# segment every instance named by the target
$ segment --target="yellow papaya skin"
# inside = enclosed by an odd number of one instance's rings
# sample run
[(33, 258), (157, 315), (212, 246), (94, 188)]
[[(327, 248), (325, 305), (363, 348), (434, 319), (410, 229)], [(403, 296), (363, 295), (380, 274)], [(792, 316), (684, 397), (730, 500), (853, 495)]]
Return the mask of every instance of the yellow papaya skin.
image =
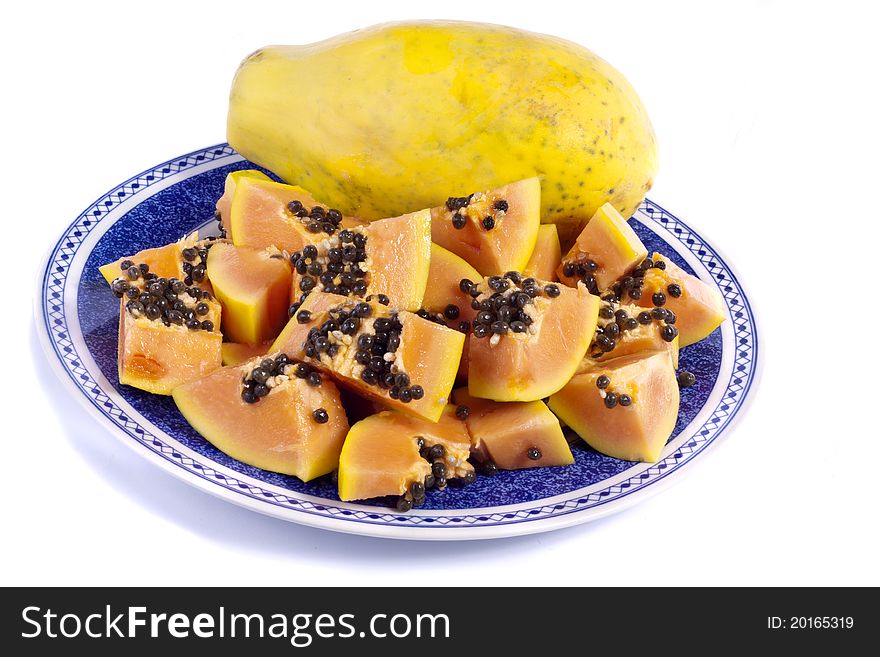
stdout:
[(644, 107), (630, 84), (618, 71), (584, 47), (562, 39), (495, 25), (446, 21), (417, 21), (383, 24), (307, 45), (263, 47), (245, 59), (236, 73), (231, 90), (227, 129), (228, 142), (241, 154), (347, 213), (374, 220), (443, 204), (448, 196), (497, 187), (511, 181), (539, 175), (542, 183), (542, 223), (555, 223), (565, 249), (600, 206), (609, 201), (624, 217), (630, 217), (651, 187), (657, 170), (656, 138)]

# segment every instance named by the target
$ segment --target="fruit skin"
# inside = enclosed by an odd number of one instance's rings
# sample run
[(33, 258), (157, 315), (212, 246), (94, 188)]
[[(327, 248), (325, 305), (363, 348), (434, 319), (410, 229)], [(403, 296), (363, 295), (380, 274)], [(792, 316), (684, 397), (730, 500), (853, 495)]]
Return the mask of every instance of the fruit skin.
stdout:
[(231, 89), (227, 128), (228, 141), (240, 153), (291, 182), (303, 185), (339, 210), (373, 219), (442, 204), (449, 195), (461, 195), (537, 175), (543, 184), (541, 220), (558, 225), (561, 240), (566, 247), (600, 206), (608, 201), (629, 218), (651, 187), (657, 168), (657, 142), (646, 111), (632, 87), (618, 71), (582, 46), (554, 37), (496, 25), (447, 21), (414, 21), (377, 25), (309, 45), (264, 47), (247, 57), (238, 69)]
[[(120, 316), (118, 334), (118, 352), (117, 369), (120, 383), (161, 395), (169, 395), (175, 387), (205, 375), (221, 366), (221, 348), (222, 336), (219, 331), (190, 330), (183, 326), (165, 326), (160, 322), (141, 317), (136, 319), (125, 310), (126, 298), (120, 301)], [(210, 312), (205, 317), (220, 326), (220, 308), (216, 301), (209, 301)]]
[[(653, 268), (645, 273), (642, 298), (635, 303), (645, 307), (652, 307), (652, 292), (659, 291), (666, 294), (666, 302), (663, 307), (673, 311), (677, 318), (675, 325), (679, 332), (679, 343), (681, 348), (702, 340), (714, 331), (725, 319), (725, 303), (719, 291), (683, 270), (656, 251), (651, 258), (656, 262), (662, 260), (666, 267), (665, 271)], [(668, 284), (678, 283), (682, 291), (680, 298), (675, 298), (668, 294)]]
[(346, 438), (339, 461), (338, 488), (340, 500), (347, 501), (390, 495), (402, 495), (413, 481), (422, 481), (431, 471), (431, 465), (419, 455), (416, 438), (422, 436), (426, 447), (441, 443), (447, 451), (446, 462), (450, 478), (460, 477), (474, 469), (468, 461), (471, 442), (464, 423), (455, 418), (455, 406), (446, 406), (437, 422), (431, 422), (392, 411), (384, 411), (366, 418), (353, 425)]
[[(548, 399), (549, 408), (588, 444), (598, 451), (615, 458), (634, 461), (656, 462), (676, 424), (680, 398), (678, 384), (669, 351), (642, 353), (611, 360), (578, 374), (561, 390)], [(630, 394), (634, 400), (631, 406), (606, 408), (595, 381), (604, 373), (611, 381), (608, 390)]]
[[(557, 419), (542, 401), (522, 402), (495, 402), (470, 396), (463, 387), (452, 391), (455, 404), (467, 405), (469, 412), (466, 423), (472, 442), (472, 451), (481, 461), (490, 460), (499, 468), (508, 470), (550, 466), (561, 466), (573, 463), (574, 458)], [(528, 451), (532, 447), (540, 449), (541, 457), (535, 460), (529, 458)]]
[(288, 320), (287, 312), (291, 281), (291, 271), (288, 259), (280, 255), (273, 257), (269, 252), (225, 243), (217, 243), (209, 250), (207, 268), (214, 287), (214, 293), (223, 306), (223, 334), (230, 341), (255, 345), (275, 338)]
[[(501, 274), (510, 270), (520, 271), (525, 267), (534, 249), (540, 224), (541, 183), (537, 177), (531, 177), (484, 192), (468, 206), (457, 211), (466, 218), (465, 225), (459, 229), (454, 227), (452, 219), (454, 213), (444, 204), (431, 209), (432, 222), (431, 235), (434, 242), (458, 255), (484, 275)], [(493, 208), (495, 202), (501, 200), (508, 204), (508, 210), (495, 219)], [(494, 227), (488, 231), (480, 222), (487, 216), (493, 216)]]
[(541, 280), (552, 281), (558, 280), (556, 270), (561, 260), (561, 248), (556, 224), (544, 224), (539, 227), (538, 234), (534, 250), (526, 266), (522, 271), (523, 276), (536, 278)]
[(222, 364), (225, 366), (231, 366), (239, 365), (256, 357), (265, 355), (272, 344), (268, 342), (252, 345), (246, 343), (224, 342), (221, 347)]
[(259, 170), (251, 169), (235, 171), (228, 174), (225, 180), (223, 195), (217, 201), (215, 205), (216, 210), (220, 217), (221, 221), (228, 222), (232, 201), (238, 181), (244, 178), (252, 178), (267, 181), (271, 180), (268, 176)]
[[(272, 246), (292, 252), (300, 250), (307, 244), (318, 243), (328, 236), (323, 233), (310, 233), (299, 219), (288, 212), (286, 204), (297, 199), (307, 208), (318, 206), (327, 207), (320, 203), (305, 189), (251, 176), (241, 176), (236, 181), (229, 212), (228, 233), (233, 243), (238, 246), (248, 246), (260, 249)], [(340, 226), (350, 227), (364, 224), (360, 219), (344, 216)]]
[(557, 270), (559, 280), (567, 285), (575, 286), (578, 280), (578, 276), (566, 277), (563, 272), (564, 263), (571, 261), (576, 262), (591, 258), (600, 266), (593, 274), (600, 292), (607, 289), (614, 281), (628, 273), (647, 257), (647, 249), (621, 214), (609, 204), (604, 204), (595, 214), (577, 238), (575, 243), (563, 259)]
[[(172, 394), (178, 408), (190, 424), (213, 445), (233, 458), (258, 468), (295, 476), (306, 482), (336, 469), (343, 441), (349, 427), (337, 388), (329, 381), (324, 381), (320, 387), (311, 387), (303, 380), (293, 377), (254, 404), (247, 404), (241, 398), (241, 382), (243, 377), (260, 359), (239, 366), (222, 368), (204, 377), (175, 388)], [(326, 409), (330, 420), (323, 425), (314, 421), (312, 414), (316, 408)]]
[[(387, 390), (365, 384), (349, 371), (341, 372), (329, 366), (327, 362), (304, 358), (303, 345), (311, 328), (319, 327), (328, 317), (328, 310), (338, 305), (354, 305), (358, 300), (343, 296), (312, 291), (298, 310), (311, 313), (310, 321), (300, 324), (296, 316), (291, 318), (269, 351), (280, 351), (297, 360), (303, 360), (331, 374), (339, 384), (390, 408), (434, 422), (440, 417), (451, 393), (459, 363), (464, 342), (464, 335), (458, 331), (441, 326), (403, 310), (399, 311), (398, 317), (403, 326), (399, 351), (403, 371), (408, 374), (413, 384), (419, 384), (425, 389), (424, 397), (406, 404), (389, 396)], [(373, 301), (373, 317), (386, 315), (390, 309)]]
[[(469, 341), (468, 362), (468, 390), (472, 396), (501, 401), (530, 401), (542, 399), (561, 389), (573, 375), (585, 355), (594, 336), (600, 304), (599, 298), (588, 293), (582, 284), (575, 288), (559, 286), (561, 295), (545, 305), (537, 334), (505, 334), (494, 347), (489, 338), (475, 339), (472, 335)], [(541, 296), (536, 301), (545, 300)]]

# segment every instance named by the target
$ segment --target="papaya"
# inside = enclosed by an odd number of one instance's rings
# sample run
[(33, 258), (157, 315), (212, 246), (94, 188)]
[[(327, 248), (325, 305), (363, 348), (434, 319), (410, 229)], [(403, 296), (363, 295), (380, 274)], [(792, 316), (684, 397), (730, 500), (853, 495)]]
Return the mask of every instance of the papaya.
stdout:
[(224, 366), (233, 365), (240, 365), (258, 356), (266, 355), (271, 344), (271, 342), (252, 345), (246, 343), (224, 342), (221, 346), (221, 351), (222, 363)]
[(473, 466), (468, 462), (471, 442), (465, 424), (455, 417), (455, 407), (447, 405), (435, 423), (392, 411), (384, 411), (361, 420), (352, 426), (346, 437), (339, 460), (338, 491), (341, 500), (348, 501), (393, 495), (401, 497), (396, 506), (403, 511), (423, 503), (425, 490), (435, 487), (443, 490), (449, 480), (456, 479), (472, 482), (475, 478)]
[(531, 277), (552, 282), (558, 280), (556, 271), (561, 261), (561, 248), (556, 224), (543, 224), (539, 228), (535, 247), (522, 273), (526, 277)]
[(430, 213), (424, 210), (407, 215), (375, 221), (368, 225), (347, 229), (291, 254), (294, 271), (290, 302), (297, 305), (312, 290), (345, 296), (361, 297), (382, 295), (388, 298), (392, 307), (413, 311), (421, 307), (428, 279), (431, 258)]
[(541, 186), (537, 176), (487, 191), (472, 193), (466, 196), (448, 198), (445, 204), (431, 209), (431, 233), (433, 242), (451, 251), (465, 260), (483, 275), (500, 274), (510, 270), (522, 271), (535, 247), (540, 220), (540, 208)]
[(675, 368), (678, 368), (679, 345), (680, 341), (677, 332), (670, 331), (667, 327), (672, 326), (668, 313), (661, 309), (648, 310), (633, 304), (624, 304), (609, 300), (603, 300), (599, 313), (599, 317), (595, 336), (588, 351), (588, 361), (603, 361), (631, 354), (648, 351), (669, 351)]
[(567, 383), (564, 388), (549, 398), (548, 403), (551, 410), (589, 445), (603, 454), (624, 460), (652, 462), (657, 461), (676, 424), (680, 398), (678, 385), (670, 353), (666, 351), (633, 354), (596, 364), (593, 368), (580, 372)]
[(280, 351), (312, 365), (336, 379), (340, 384), (390, 408), (436, 422), (448, 402), (460, 359), (464, 340), (463, 334), (412, 313), (387, 306), (375, 299), (368, 302), (323, 292), (310, 292), (276, 340), (270, 351)]
[(683, 347), (702, 340), (714, 331), (725, 319), (725, 307), (723, 298), (718, 290), (683, 270), (656, 251), (646, 262), (642, 279), (642, 292), (635, 303), (647, 308), (654, 308), (659, 315), (665, 312), (669, 335), (676, 333), (679, 337), (679, 345)]
[(342, 444), (349, 427), (337, 387), (330, 381), (320, 381), (317, 387), (294, 373), (297, 367), (285, 355), (274, 353), (268, 357), (258, 357), (241, 365), (220, 368), (205, 376), (176, 387), (172, 394), (177, 407), (189, 423), (207, 440), (223, 452), (244, 463), (266, 470), (297, 476), (305, 482), (337, 469)]
[(595, 333), (600, 303), (599, 297), (589, 294), (583, 285), (573, 288), (522, 277), (513, 271), (503, 276), (488, 277), (470, 287), (474, 305), (479, 308), (468, 344), (468, 387), (470, 395), (500, 401), (531, 401), (544, 398), (562, 388), (575, 372), (586, 353)]
[(117, 364), (120, 383), (158, 394), (169, 395), (174, 386), (209, 372), (221, 365), (221, 308), (210, 291), (205, 266), (209, 249), (216, 243), (209, 240), (201, 242), (193, 235), (180, 241), (157, 248), (148, 249), (99, 268), (103, 276), (110, 281), (111, 290), (120, 301)]
[[(176, 386), (204, 375), (221, 366), (221, 348), (222, 336), (219, 329), (221, 311), (219, 304), (212, 298), (201, 298), (197, 301), (188, 294), (180, 295), (172, 306), (165, 293), (156, 296), (149, 291), (141, 291), (136, 298), (121, 299), (118, 335), (118, 374), (120, 383), (161, 395), (169, 395)], [(174, 305), (186, 307), (183, 311), (177, 310)], [(169, 307), (163, 310), (160, 301)]]
[(230, 341), (256, 345), (274, 339), (285, 325), (287, 320), (291, 282), (291, 270), (287, 256), (274, 249), (261, 250), (227, 243), (218, 243), (208, 253), (207, 267), (216, 296), (223, 308), (223, 334)]
[(466, 382), (468, 369), (467, 352), (470, 329), (477, 311), (471, 307), (471, 296), (461, 288), (461, 280), (472, 282), (482, 278), (478, 271), (457, 255), (435, 244), (432, 244), (428, 282), (422, 304), (423, 310), (432, 314), (435, 319), (463, 332), (466, 336), (458, 371), (455, 382)]
[(574, 458), (557, 419), (542, 401), (520, 402), (498, 402), (472, 397), (464, 387), (452, 391), (458, 417), (464, 417), (468, 432), (471, 438), (472, 452), (479, 460), (493, 464), (497, 468), (510, 470), (549, 466), (561, 466), (573, 463)]
[(512, 181), (540, 175), (543, 186), (541, 217), (544, 222), (557, 224), (563, 245), (567, 247), (599, 207), (608, 201), (626, 218), (634, 212), (651, 186), (657, 171), (656, 139), (646, 111), (632, 87), (618, 71), (584, 47), (562, 39), (495, 25), (446, 21), (415, 21), (377, 25), (309, 45), (263, 47), (244, 59), (231, 85), (227, 126), (227, 140), (241, 154), (293, 183), (302, 185), (343, 212), (374, 219), (439, 205), (451, 194), (464, 195), (475, 189), (491, 189)]
[(233, 198), (238, 181), (243, 178), (254, 178), (259, 180), (270, 181), (271, 179), (261, 171), (253, 169), (248, 169), (230, 172), (225, 179), (223, 195), (217, 201), (215, 205), (216, 215), (222, 226), (224, 222), (229, 222), (229, 215)]
[(577, 238), (570, 250), (562, 260), (557, 271), (559, 280), (570, 286), (575, 286), (578, 281), (583, 282), (591, 293), (599, 294), (643, 262), (647, 255), (647, 249), (620, 213), (610, 204), (605, 204), (597, 211)]
[(232, 185), (233, 191), (231, 199), (227, 229), (232, 242), (238, 246), (248, 246), (259, 249), (274, 247), (291, 253), (302, 249), (305, 245), (319, 243), (343, 228), (361, 225), (361, 221), (352, 217), (344, 217), (337, 209), (321, 204), (305, 189), (253, 176), (239, 176)]

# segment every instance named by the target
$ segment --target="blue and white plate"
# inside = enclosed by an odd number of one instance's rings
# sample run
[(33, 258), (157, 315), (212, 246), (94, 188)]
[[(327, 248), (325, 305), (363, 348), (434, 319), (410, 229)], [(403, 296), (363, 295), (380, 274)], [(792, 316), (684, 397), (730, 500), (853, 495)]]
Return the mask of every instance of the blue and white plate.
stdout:
[(580, 442), (573, 446), (576, 462), (571, 466), (500, 473), (465, 487), (429, 493), (425, 507), (402, 514), (380, 505), (340, 502), (329, 476), (306, 484), (295, 478), (259, 470), (232, 459), (203, 439), (183, 420), (170, 397), (156, 396), (118, 383), (116, 367), (118, 304), (98, 271), (98, 266), (139, 250), (168, 243), (195, 229), (211, 230), (215, 200), (221, 195), (228, 172), (253, 166), (224, 143), (162, 163), (122, 183), (85, 210), (71, 224), (51, 250), (38, 285), (37, 321), (49, 359), (72, 392), (109, 431), (148, 459), (194, 486), (250, 509), (306, 525), (359, 534), (410, 539), (468, 539), (500, 537), (550, 530), (588, 521), (622, 509), (659, 490), (699, 458), (726, 433), (748, 399), (758, 372), (758, 338), (750, 304), (734, 273), (711, 245), (683, 222), (651, 201), (644, 201), (631, 223), (650, 251), (662, 252), (688, 271), (720, 289), (727, 306), (728, 320), (706, 340), (682, 350), (680, 367), (696, 374), (697, 384), (683, 391), (678, 424), (658, 464), (633, 463), (603, 456)]

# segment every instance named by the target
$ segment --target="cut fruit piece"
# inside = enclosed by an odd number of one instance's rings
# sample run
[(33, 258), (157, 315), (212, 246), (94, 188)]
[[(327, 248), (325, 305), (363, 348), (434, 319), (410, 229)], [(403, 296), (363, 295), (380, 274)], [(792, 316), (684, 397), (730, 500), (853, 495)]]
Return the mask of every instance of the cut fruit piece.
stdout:
[(422, 305), (423, 309), (443, 319), (449, 328), (456, 328), (466, 334), (465, 343), (456, 381), (460, 383), (466, 382), (468, 369), (467, 354), (470, 328), (477, 311), (471, 307), (472, 296), (461, 289), (461, 280), (473, 282), (481, 280), (482, 276), (464, 260), (450, 251), (436, 244), (431, 245), (431, 261), (427, 285)]
[(207, 265), (216, 295), (223, 307), (223, 333), (227, 340), (255, 345), (275, 338), (286, 324), (291, 281), (291, 270), (286, 257), (275, 249), (260, 250), (218, 242), (209, 252)]
[(574, 458), (556, 417), (542, 401), (522, 402), (496, 402), (470, 396), (466, 389), (460, 388), (453, 391), (454, 402), (467, 408), (466, 424), (472, 441), (472, 452), (482, 461), (491, 461), (499, 468), (508, 470), (550, 466), (561, 466), (573, 463)]
[(320, 204), (305, 190), (299, 187), (253, 177), (244, 176), (237, 179), (229, 213), (228, 231), (234, 245), (263, 249), (272, 246), (293, 253), (308, 244), (318, 243), (343, 227), (352, 227), (364, 223), (354, 217), (344, 217), (336, 210)]
[[(725, 319), (725, 306), (723, 298), (718, 290), (683, 270), (659, 253), (654, 253), (649, 264), (654, 265), (644, 271), (641, 298), (635, 301), (638, 305), (648, 308), (660, 305), (664, 309), (672, 311), (676, 317), (674, 327), (678, 332), (681, 348), (703, 339), (713, 332)], [(658, 267), (658, 263), (662, 263), (662, 268)], [(655, 297), (658, 293), (661, 297)]]
[[(474, 477), (473, 467), (468, 461), (471, 443), (464, 423), (455, 417), (455, 408), (447, 405), (437, 422), (430, 422), (391, 411), (385, 411), (369, 417), (353, 425), (346, 438), (339, 461), (338, 484), (340, 500), (349, 501), (391, 495), (407, 495), (412, 502), (412, 484), (421, 484), (422, 495), (428, 483), (443, 488), (448, 479)], [(443, 445), (443, 455), (431, 463), (420, 454), (420, 449), (427, 451), (436, 445)], [(445, 472), (442, 482), (433, 472)]]
[(447, 403), (459, 364), (464, 338), (463, 334), (403, 310), (394, 310), (375, 301), (369, 303), (322, 292), (311, 292), (274, 343), (271, 351), (283, 351), (295, 359), (305, 361), (331, 374), (339, 383), (389, 407), (433, 421), (438, 419)]
[(272, 181), (269, 177), (261, 171), (253, 169), (234, 171), (228, 174), (225, 180), (224, 192), (220, 199), (218, 199), (215, 205), (218, 219), (228, 225), (232, 201), (238, 181), (244, 178), (252, 178), (265, 181)]
[(600, 300), (587, 292), (583, 285), (571, 288), (530, 278), (522, 279), (520, 284), (508, 277), (488, 277), (479, 283), (477, 300), (481, 305), (469, 341), (468, 362), (468, 386), (471, 395), (498, 401), (531, 401), (543, 398), (561, 389), (574, 373), (586, 353), (595, 332)]
[(291, 254), (294, 272), (290, 303), (297, 304), (312, 290), (359, 298), (382, 295), (387, 296), (392, 307), (414, 311), (421, 307), (428, 279), (431, 255), (430, 228), (430, 214), (427, 209), (416, 213), (376, 221), (367, 226), (348, 229)]
[[(460, 283), (464, 278), (476, 283), (483, 278), (478, 271), (461, 258), (450, 251), (436, 244), (432, 244), (428, 280), (422, 304), (424, 310), (444, 316), (449, 326), (455, 328), (461, 320), (471, 323), (477, 311), (471, 307), (471, 296), (461, 289)], [(449, 309), (450, 304), (456, 309)]]
[(570, 286), (575, 286), (578, 281), (583, 281), (590, 293), (597, 294), (606, 289), (616, 280), (627, 274), (644, 260), (647, 255), (647, 249), (627, 222), (613, 206), (607, 203), (600, 207), (580, 234), (571, 249), (563, 259), (557, 271), (559, 280)]
[(625, 460), (653, 462), (657, 461), (676, 424), (679, 405), (679, 388), (669, 351), (636, 354), (599, 363), (592, 369), (579, 373), (561, 390), (550, 398), (548, 403), (551, 410), (594, 449), (607, 455)]
[[(223, 241), (213, 237), (200, 240), (197, 233), (194, 232), (180, 240), (160, 247), (145, 249), (132, 256), (124, 257), (100, 267), (99, 271), (115, 291), (115, 286), (118, 281), (130, 282), (135, 280), (148, 283), (157, 278), (183, 281), (186, 286), (194, 286), (208, 291), (212, 289), (206, 270), (207, 255), (211, 247)], [(141, 269), (134, 280), (128, 273), (133, 266)]]
[(523, 276), (536, 278), (540, 280), (555, 281), (557, 277), (556, 271), (561, 261), (561, 249), (556, 224), (544, 224), (539, 227), (537, 241), (533, 252), (523, 272)]
[(432, 223), (432, 241), (464, 259), (483, 275), (497, 274), (512, 270), (521, 271), (527, 264), (535, 246), (540, 222), (541, 187), (539, 179), (535, 177), (513, 183), (485, 192), (480, 192), (461, 197), (450, 197), (445, 205), (431, 209)]
[[(328, 380), (316, 387), (292, 374), (295, 365), (275, 360), (278, 354), (272, 354), (272, 368), (266, 366), (262, 357), (238, 366), (221, 368), (207, 376), (175, 388), (173, 398), (181, 413), (198, 432), (216, 447), (233, 458), (258, 468), (295, 476), (306, 482), (336, 469), (344, 438), (349, 427), (336, 386)], [(258, 366), (269, 378), (259, 377), (265, 381), (266, 393), (250, 403), (244, 399), (248, 380), (254, 381), (251, 374)]]
[(221, 347), (222, 363), (225, 366), (234, 366), (242, 364), (258, 356), (266, 355), (271, 344), (270, 342), (252, 345), (246, 343), (224, 342)]
[[(115, 261), (99, 267), (100, 272), (107, 282), (112, 285), (113, 281), (120, 277), (126, 278), (126, 271), (132, 265), (139, 266), (143, 264), (147, 266), (148, 271), (159, 277), (184, 279), (186, 275), (182, 268), (183, 261), (181, 253), (184, 248), (199, 248), (199, 242), (197, 232), (192, 234), (178, 241), (167, 244), (160, 247), (144, 249), (131, 256), (122, 257)], [(131, 263), (128, 268), (121, 268), (123, 263)]]
[(203, 329), (199, 320), (200, 328), (188, 328), (184, 323), (182, 312), (171, 316), (176, 320), (180, 314), (180, 325), (169, 321), (167, 326), (163, 317), (151, 319), (153, 312), (151, 307), (149, 318), (145, 313), (145, 306), (141, 301), (122, 299), (120, 303), (120, 316), (118, 336), (118, 374), (120, 383), (161, 395), (169, 395), (176, 386), (203, 376), (221, 366), (221, 348), (222, 336), (216, 329), (220, 323), (220, 308), (216, 301), (210, 300), (201, 301), (210, 308), (200, 319), (211, 323), (211, 330)]
[(599, 317), (595, 336), (588, 352), (588, 361), (604, 361), (640, 352), (668, 350), (673, 360), (674, 367), (678, 368), (679, 336), (665, 327), (673, 325), (667, 322), (668, 317), (665, 311), (653, 311), (631, 304), (622, 304), (612, 300), (602, 300), (599, 312)]

